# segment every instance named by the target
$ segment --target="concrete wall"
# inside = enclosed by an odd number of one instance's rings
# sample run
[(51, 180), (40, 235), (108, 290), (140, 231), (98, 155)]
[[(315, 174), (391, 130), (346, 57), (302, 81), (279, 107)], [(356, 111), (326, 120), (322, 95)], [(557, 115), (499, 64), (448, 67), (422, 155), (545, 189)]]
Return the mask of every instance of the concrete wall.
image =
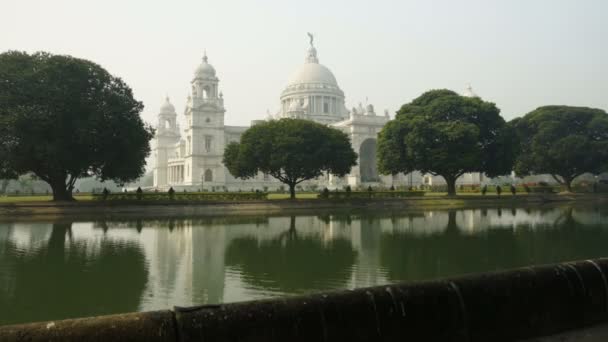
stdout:
[(74, 341), (78, 340), (101, 341), (358, 341), (517, 341), (575, 331), (608, 323), (608, 259), (600, 259), (527, 268), (428, 282), (398, 284), (285, 298), (189, 308), (177, 308), (173, 311), (160, 311), (0, 327), (0, 341)]

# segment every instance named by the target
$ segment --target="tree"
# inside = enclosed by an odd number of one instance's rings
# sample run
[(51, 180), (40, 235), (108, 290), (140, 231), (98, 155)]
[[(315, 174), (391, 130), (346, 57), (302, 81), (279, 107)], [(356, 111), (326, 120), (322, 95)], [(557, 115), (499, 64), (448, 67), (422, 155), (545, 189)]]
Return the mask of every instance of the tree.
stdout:
[(92, 62), (68, 56), (62, 56), (41, 52), (30, 55), (26, 53), (13, 51), (0, 54), (0, 134), (0, 177), (14, 177), (30, 172), (51, 186), (54, 200), (73, 200), (71, 193), (78, 178), (92, 176), (121, 183), (135, 180), (144, 173), (145, 159), (150, 153), (149, 142), (153, 136), (153, 128), (144, 124), (139, 115), (144, 105), (134, 99), (131, 89), (119, 78), (113, 76), (100, 66)]
[(10, 180), (8, 179), (0, 179), (0, 194), (5, 194), (7, 189), (10, 182)]
[(510, 122), (517, 132), (519, 143), (519, 155), (515, 164), (515, 172), (520, 177), (531, 174), (551, 174), (556, 181), (566, 187), (568, 191), (572, 191), (571, 182), (577, 177), (587, 172), (597, 174), (608, 171), (608, 115), (604, 110), (582, 107), (558, 106), (544, 106)]
[(455, 181), (462, 175), (470, 172), (482, 172), (491, 177), (510, 173), (515, 156), (514, 133), (499, 114), (499, 109), (492, 103), (486, 102), (477, 97), (465, 97), (449, 90), (430, 90), (411, 102), (402, 106), (395, 118), (384, 127), (379, 136), (378, 147), (378, 155), (379, 171), (384, 174), (410, 173), (416, 170), (445, 178), (448, 188), (448, 195), (456, 195)]
[(356, 163), (357, 155), (352, 149), (348, 136), (340, 131), (312, 121), (297, 119), (282, 119), (265, 122), (255, 125), (247, 130), (242, 136), (240, 143), (234, 142), (229, 144), (225, 149), (223, 162), (234, 177), (245, 179), (254, 177), (260, 172), (269, 174), (283, 183), (289, 186), (291, 199), (295, 199), (295, 186), (301, 182), (319, 177), (325, 172), (341, 177), (347, 174)]

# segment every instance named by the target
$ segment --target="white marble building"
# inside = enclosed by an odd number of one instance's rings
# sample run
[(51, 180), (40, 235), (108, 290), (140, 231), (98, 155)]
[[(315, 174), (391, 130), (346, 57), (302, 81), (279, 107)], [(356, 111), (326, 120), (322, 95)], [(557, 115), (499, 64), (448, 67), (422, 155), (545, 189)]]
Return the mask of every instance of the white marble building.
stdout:
[[(177, 114), (168, 97), (160, 110), (153, 150), (155, 158), (154, 170), (154, 187), (160, 189), (172, 188), (219, 190), (279, 189), (282, 184), (268, 175), (261, 174), (252, 179), (244, 180), (233, 178), (222, 163), (224, 147), (230, 142), (239, 140), (241, 135), (249, 127), (224, 125), (225, 112), (223, 95), (219, 89), (219, 77), (205, 55), (194, 73), (191, 83), (191, 94), (188, 98), (185, 110), (186, 128), (181, 132), (177, 122)], [(347, 185), (355, 187), (403, 185), (436, 184), (441, 182), (437, 177), (423, 176), (416, 172), (410, 175), (386, 176), (378, 174), (376, 160), (376, 147), (377, 135), (385, 124), (390, 120), (388, 110), (379, 115), (371, 104), (356, 106), (349, 110), (345, 104), (345, 95), (330, 69), (321, 64), (310, 35), (310, 45), (303, 64), (296, 69), (280, 96), (280, 109), (275, 115), (271, 115), (266, 119), (295, 118), (308, 119), (340, 129), (350, 137), (353, 148), (359, 155), (358, 163), (347, 176), (339, 178), (328, 175), (301, 184), (303, 188), (318, 187), (341, 188)], [(464, 175), (458, 183), (479, 184), (479, 176)], [(469, 96), (475, 96), (469, 87)]]

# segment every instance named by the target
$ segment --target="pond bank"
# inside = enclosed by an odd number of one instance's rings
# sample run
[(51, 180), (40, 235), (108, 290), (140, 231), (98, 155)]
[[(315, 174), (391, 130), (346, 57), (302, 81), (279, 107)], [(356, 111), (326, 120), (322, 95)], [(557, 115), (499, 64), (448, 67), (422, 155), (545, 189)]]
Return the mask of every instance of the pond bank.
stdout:
[(49, 202), (36, 202), (4, 203), (0, 204), (0, 221), (12, 220), (10, 221), (67, 218), (75, 216), (82, 218), (110, 218), (116, 216), (123, 218), (138, 217), (214, 216), (227, 215), (264, 215), (315, 212), (326, 210), (373, 210), (386, 209), (390, 210), (453, 209), (480, 208), (507, 208), (532, 206), (536, 207), (548, 204), (608, 203), (608, 195), (576, 194), (565, 195), (561, 194), (545, 194), (543, 195), (506, 195), (500, 196), (463, 195), (451, 197), (435, 197), (431, 196), (393, 199), (347, 199), (333, 200), (311, 199), (226, 202), (178, 201), (110, 201), (106, 202), (100, 201), (65, 202), (61, 203)]
[(608, 258), (522, 268), (433, 281), (395, 284), (274, 299), (126, 314), (7, 326), (0, 326), (0, 341), (45, 341), (50, 340), (73, 341), (237, 341), (400, 341), (404, 340), (429, 341), (519, 341), (554, 335), (550, 340), (557, 339), (567, 341), (582, 335), (584, 341), (600, 341), (607, 335), (608, 311)]

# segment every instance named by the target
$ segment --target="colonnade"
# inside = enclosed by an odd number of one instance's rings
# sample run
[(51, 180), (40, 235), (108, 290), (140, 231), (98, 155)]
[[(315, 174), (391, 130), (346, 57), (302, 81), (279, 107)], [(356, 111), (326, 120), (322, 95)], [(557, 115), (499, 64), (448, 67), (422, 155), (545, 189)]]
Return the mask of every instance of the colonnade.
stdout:
[(183, 183), (184, 181), (184, 166), (182, 165), (175, 165), (173, 166), (169, 166), (168, 171), (168, 176), (170, 185), (171, 184), (179, 183)]

